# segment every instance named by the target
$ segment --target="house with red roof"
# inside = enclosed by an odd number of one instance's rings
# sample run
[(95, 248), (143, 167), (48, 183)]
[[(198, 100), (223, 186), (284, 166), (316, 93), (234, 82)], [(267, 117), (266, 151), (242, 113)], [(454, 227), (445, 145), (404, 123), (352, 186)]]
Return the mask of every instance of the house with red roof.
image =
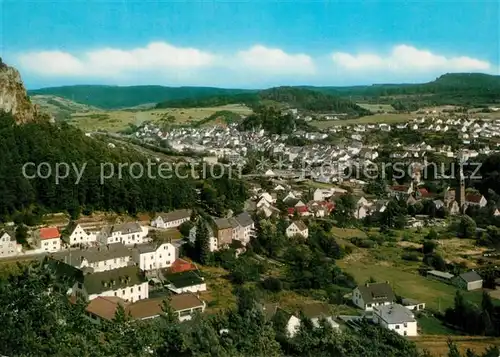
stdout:
[(487, 201), (483, 195), (479, 194), (467, 194), (465, 198), (467, 207), (468, 206), (477, 206), (481, 208), (486, 206), (487, 205)]
[(291, 216), (292, 216), (297, 212), (298, 215), (302, 217), (309, 216), (313, 215), (312, 214), (309, 210), (307, 206), (299, 206), (295, 207), (292, 207), (287, 209), (288, 215)]
[(194, 271), (198, 270), (195, 264), (180, 258), (177, 258), (172, 264), (169, 268), (169, 272), (174, 274), (176, 273), (180, 273), (190, 271)]
[(41, 249), (47, 252), (56, 252), (61, 250), (61, 235), (57, 227), (44, 227), (39, 230), (39, 234)]

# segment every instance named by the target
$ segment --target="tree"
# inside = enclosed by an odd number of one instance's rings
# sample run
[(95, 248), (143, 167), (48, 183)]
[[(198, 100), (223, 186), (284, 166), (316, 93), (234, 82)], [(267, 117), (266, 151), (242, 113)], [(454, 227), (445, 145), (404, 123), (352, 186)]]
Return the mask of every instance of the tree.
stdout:
[(346, 194), (341, 196), (335, 200), (335, 208), (332, 213), (333, 217), (336, 221), (339, 226), (345, 226), (349, 224), (353, 219), (354, 213), (356, 208), (356, 204), (352, 195), (350, 194)]
[(195, 251), (196, 259), (202, 264), (206, 264), (210, 251), (209, 233), (206, 222), (200, 218), (197, 223), (196, 228), (195, 247)]
[(28, 230), (26, 226), (23, 224), (22, 224), (18, 226), (15, 232), (15, 236), (17, 243), (24, 245), (28, 244), (27, 243)]
[(458, 235), (463, 238), (471, 238), (475, 237), (476, 233), (476, 224), (474, 220), (470, 217), (466, 215), (462, 215), (459, 222), (458, 229)]
[(424, 241), (423, 246), (423, 254), (428, 254), (433, 253), (435, 248), (436, 248), (436, 243), (432, 241)]

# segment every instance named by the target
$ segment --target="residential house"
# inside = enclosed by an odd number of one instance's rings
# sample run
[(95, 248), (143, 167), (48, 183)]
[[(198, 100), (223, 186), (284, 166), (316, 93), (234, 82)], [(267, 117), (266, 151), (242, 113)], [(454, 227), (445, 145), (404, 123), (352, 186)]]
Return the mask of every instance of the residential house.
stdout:
[(232, 230), (233, 230), (231, 222), (228, 218), (219, 218), (214, 220), (214, 232), (217, 242), (219, 249), (223, 247), (231, 244), (233, 235), (232, 234)]
[(473, 290), (482, 289), (483, 285), (483, 280), (479, 274), (474, 271), (470, 271), (455, 277), (453, 280), (454, 284), (462, 289), (469, 291)]
[(197, 271), (198, 269), (194, 263), (185, 260), (180, 258), (177, 258), (169, 268), (168, 270), (170, 274), (174, 274), (189, 271)]
[(467, 194), (465, 197), (467, 207), (468, 206), (476, 206), (481, 208), (486, 206), (487, 205), (487, 201), (483, 195), (477, 194)]
[(255, 226), (254, 222), (250, 215), (246, 212), (242, 213), (229, 219), (232, 229), (232, 240), (236, 240), (241, 242), (244, 245), (248, 244), (251, 238), (254, 234), (254, 230)]
[(175, 228), (179, 226), (183, 223), (190, 220), (192, 212), (190, 209), (182, 209), (158, 215), (151, 223), (151, 227), (163, 228), (161, 229)]
[(170, 243), (163, 243), (159, 244), (151, 243), (147, 243), (134, 246), (131, 253), (133, 259), (142, 271), (148, 271), (167, 268), (171, 266), (178, 257), (178, 249)]
[[(205, 222), (208, 234), (209, 242), (209, 248), (211, 252), (217, 251), (219, 248), (218, 240), (215, 236), (212, 228), (208, 222)], [(197, 226), (198, 225), (195, 225), (190, 229), (189, 234), (189, 238), (190, 242), (194, 244), (196, 240)]]
[(147, 236), (148, 234), (148, 227), (142, 226), (136, 222), (127, 223), (110, 226), (105, 227), (98, 233), (97, 240), (100, 244), (109, 244), (121, 242), (125, 245), (129, 245), (142, 244), (148, 242)]
[(373, 322), (379, 325), (395, 332), (402, 336), (418, 336), (417, 327), (417, 322), (412, 312), (405, 307), (399, 304), (390, 304), (392, 305), (376, 306), (373, 311)]
[[(126, 315), (135, 320), (145, 320), (158, 317), (165, 313), (162, 311), (164, 297), (140, 300), (136, 302), (131, 303), (117, 297), (99, 297), (90, 301), (85, 310), (88, 317), (94, 322), (99, 323), (105, 320), (112, 321), (120, 304), (123, 307)], [(169, 304), (175, 314), (180, 322), (190, 320), (195, 313), (203, 313), (206, 307), (206, 303), (198, 298), (196, 295), (189, 293), (170, 296)]]
[(75, 250), (70, 250), (53, 254), (52, 258), (76, 268), (94, 273), (107, 271), (121, 268), (129, 266), (133, 262), (131, 258), (131, 252), (123, 243), (114, 243), (103, 246), (91, 247)]
[(298, 235), (302, 236), (304, 238), (308, 238), (308, 228), (306, 224), (302, 221), (294, 221), (287, 227), (286, 232), (286, 236), (288, 237), (292, 237)]
[(61, 250), (61, 235), (57, 227), (45, 227), (40, 229), (39, 234), (40, 241), (41, 243), (41, 247), (44, 251), (49, 252), (56, 252)]
[(131, 302), (149, 298), (148, 283), (138, 266), (128, 266), (126, 267), (110, 270), (83, 275), (83, 278), (76, 282), (71, 290), (72, 295), (83, 298), (86, 301), (90, 301), (100, 296), (118, 297)]
[(97, 234), (94, 232), (87, 231), (79, 224), (75, 223), (71, 223), (67, 230), (70, 232), (69, 237), (69, 243), (71, 246), (80, 245), (89, 245), (95, 243), (97, 239)]
[(330, 324), (332, 328), (338, 330), (340, 327), (338, 323), (334, 321), (329, 305), (324, 303), (312, 303), (303, 305), (301, 310), (305, 317), (309, 318), (313, 324), (313, 326), (317, 328), (320, 327), (320, 320), (324, 319), (328, 323)]
[(0, 257), (8, 257), (17, 255), (21, 251), (22, 247), (20, 244), (17, 244), (14, 232), (9, 232), (5, 230), (0, 232)]
[(168, 288), (175, 293), (178, 294), (189, 292), (193, 293), (202, 292), (207, 290), (206, 284), (203, 277), (199, 276), (196, 271), (191, 270), (179, 273), (169, 274), (165, 277), (169, 283)]
[(395, 295), (392, 289), (386, 281), (385, 283), (367, 283), (363, 285), (360, 285), (353, 290), (352, 296), (352, 300), (355, 305), (362, 309), (366, 311), (373, 311), (374, 307), (386, 305), (390, 305), (394, 303), (396, 299)]
[(333, 210), (335, 206), (336, 205), (332, 202), (324, 201), (312, 201), (307, 204), (307, 205), (309, 212), (315, 217), (319, 218), (328, 216)]
[(292, 207), (287, 209), (287, 212), (289, 216), (293, 216), (296, 214), (297, 214), (302, 217), (304, 217), (311, 216), (312, 214), (309, 210), (307, 206), (300, 206), (296, 207)]

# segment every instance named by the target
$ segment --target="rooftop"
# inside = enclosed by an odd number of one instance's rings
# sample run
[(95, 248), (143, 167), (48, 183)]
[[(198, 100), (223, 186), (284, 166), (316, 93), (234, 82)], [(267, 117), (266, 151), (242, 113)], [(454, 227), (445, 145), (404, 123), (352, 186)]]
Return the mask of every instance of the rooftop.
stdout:
[(391, 305), (387, 305), (374, 307), (374, 313), (387, 323), (390, 324), (406, 323), (416, 321), (411, 311), (405, 307), (401, 305), (397, 304), (393, 304)]
[(188, 209), (179, 209), (181, 210), (176, 210), (171, 212), (160, 214), (160, 217), (164, 220), (162, 221), (169, 222), (174, 221), (191, 217), (192, 211)]
[(44, 227), (46, 228), (41, 228), (39, 234), (40, 232), (40, 239), (43, 240), (49, 239), (60, 238), (60, 233), (57, 227)]
[(395, 301), (395, 295), (392, 289), (388, 283), (368, 283), (364, 285), (359, 285), (358, 288), (363, 299), (364, 303), (383, 302), (391, 302)]

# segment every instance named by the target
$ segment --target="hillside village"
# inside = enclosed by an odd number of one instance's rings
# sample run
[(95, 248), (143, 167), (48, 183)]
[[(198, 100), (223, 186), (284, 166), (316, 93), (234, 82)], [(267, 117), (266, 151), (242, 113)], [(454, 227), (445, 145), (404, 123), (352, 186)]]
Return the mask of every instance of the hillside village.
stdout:
[[(284, 347), (305, 335), (350, 336), (379, 334), (422, 351), (431, 338), (437, 338), (439, 347), (448, 347), (449, 335), (466, 344), (477, 340), (482, 353), (500, 334), (500, 202), (497, 167), (500, 150), (500, 119), (484, 119), (469, 113), (427, 110), (405, 123), (341, 125), (342, 113), (321, 114), (321, 121), (333, 124), (318, 130), (308, 112), (292, 109), (266, 116), (256, 111), (247, 127), (240, 122), (209, 125), (181, 125), (161, 126), (147, 121), (130, 132), (111, 135), (101, 132), (83, 132), (44, 117), (41, 124), (32, 123), (18, 129), (15, 118), (6, 116), (5, 142), (14, 143), (23, 136), (10, 136), (9, 130), (46, 130), (47, 136), (69, 133), (58, 141), (69, 145), (60, 152), (87, 152), (91, 161), (98, 150), (106, 158), (144, 159), (144, 152), (155, 157), (155, 162), (181, 162), (184, 169), (202, 163), (211, 168), (236, 169), (236, 176), (171, 178), (168, 182), (117, 180), (97, 187), (92, 176), (80, 186), (66, 182), (59, 186), (40, 180), (36, 184), (16, 187), (10, 180), (7, 184), (36, 196), (40, 203), (28, 195), (18, 205), (5, 194), (0, 239), (0, 265), (17, 269), (35, 266), (47, 273), (54, 286), (40, 288), (48, 297), (60, 293), (74, 315), (81, 312), (86, 323), (101, 329), (127, 326), (154, 327), (166, 322), (185, 330), (202, 323), (211, 324), (215, 338), (223, 340), (235, 332), (234, 319), (249, 318), (257, 328), (271, 327)], [(29, 140), (20, 144), (19, 157), (32, 146), (32, 132), (26, 131)], [(474, 177), (475, 164), (480, 164), (478, 177)], [(399, 163), (403, 169), (399, 177), (395, 169)]]

